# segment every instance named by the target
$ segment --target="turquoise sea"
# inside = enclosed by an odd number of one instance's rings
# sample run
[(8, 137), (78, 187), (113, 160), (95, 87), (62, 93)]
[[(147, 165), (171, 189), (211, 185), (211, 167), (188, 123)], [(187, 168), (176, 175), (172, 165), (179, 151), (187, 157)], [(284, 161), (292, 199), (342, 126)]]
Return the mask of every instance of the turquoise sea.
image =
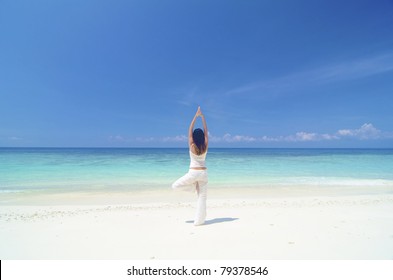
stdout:
[[(0, 193), (91, 191), (119, 191), (169, 188), (173, 181), (188, 171), (189, 157), (187, 148), (0, 148)], [(207, 160), (210, 188), (253, 187), (259, 188), (274, 187), (308, 186), (309, 185), (327, 188), (333, 186), (343, 187), (359, 186), (371, 188), (377, 186), (393, 187), (393, 149), (239, 149), (209, 148)]]

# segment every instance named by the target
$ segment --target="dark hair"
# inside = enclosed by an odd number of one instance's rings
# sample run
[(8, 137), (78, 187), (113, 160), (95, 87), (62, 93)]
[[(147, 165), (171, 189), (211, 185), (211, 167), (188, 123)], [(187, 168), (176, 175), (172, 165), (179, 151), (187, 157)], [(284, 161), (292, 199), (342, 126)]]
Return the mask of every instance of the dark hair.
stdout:
[(197, 155), (199, 155), (203, 154), (206, 150), (205, 135), (203, 130), (199, 128), (198, 128), (193, 131), (193, 142), (194, 142)]

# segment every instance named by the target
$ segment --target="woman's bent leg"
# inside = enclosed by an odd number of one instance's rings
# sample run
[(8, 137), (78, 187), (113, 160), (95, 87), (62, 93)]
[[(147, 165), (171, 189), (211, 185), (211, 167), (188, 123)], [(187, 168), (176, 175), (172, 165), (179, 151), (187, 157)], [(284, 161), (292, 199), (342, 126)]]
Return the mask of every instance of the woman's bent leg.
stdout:
[(196, 181), (195, 175), (193, 172), (189, 172), (177, 180), (172, 184), (172, 188), (174, 189), (188, 191), (195, 191), (195, 187)]

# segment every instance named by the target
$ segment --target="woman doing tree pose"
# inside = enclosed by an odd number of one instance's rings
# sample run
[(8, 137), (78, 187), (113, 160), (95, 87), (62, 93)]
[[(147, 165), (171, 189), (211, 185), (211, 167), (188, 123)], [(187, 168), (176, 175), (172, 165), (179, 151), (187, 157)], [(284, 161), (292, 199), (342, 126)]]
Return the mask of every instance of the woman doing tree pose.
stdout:
[[(194, 225), (201, 225), (205, 222), (206, 216), (206, 208), (207, 190), (208, 176), (205, 162), (208, 148), (208, 132), (205, 118), (199, 106), (198, 109), (192, 120), (189, 128), (188, 137), (190, 160), (190, 165), (188, 173), (183, 176), (173, 183), (172, 188), (177, 189), (184, 189), (191, 188), (196, 191), (198, 196), (196, 213), (194, 223)], [(203, 125), (203, 130), (199, 128), (194, 129), (195, 123), (198, 117), (201, 117)]]

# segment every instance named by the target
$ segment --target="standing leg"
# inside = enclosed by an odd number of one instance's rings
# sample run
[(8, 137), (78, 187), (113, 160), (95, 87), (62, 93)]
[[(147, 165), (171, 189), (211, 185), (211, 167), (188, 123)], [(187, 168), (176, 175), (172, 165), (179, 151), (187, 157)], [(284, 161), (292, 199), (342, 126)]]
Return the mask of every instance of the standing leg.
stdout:
[(207, 190), (207, 182), (197, 182), (197, 192), (198, 196), (197, 203), (196, 217), (195, 215), (194, 225), (196, 226), (204, 224), (206, 217), (206, 210)]

